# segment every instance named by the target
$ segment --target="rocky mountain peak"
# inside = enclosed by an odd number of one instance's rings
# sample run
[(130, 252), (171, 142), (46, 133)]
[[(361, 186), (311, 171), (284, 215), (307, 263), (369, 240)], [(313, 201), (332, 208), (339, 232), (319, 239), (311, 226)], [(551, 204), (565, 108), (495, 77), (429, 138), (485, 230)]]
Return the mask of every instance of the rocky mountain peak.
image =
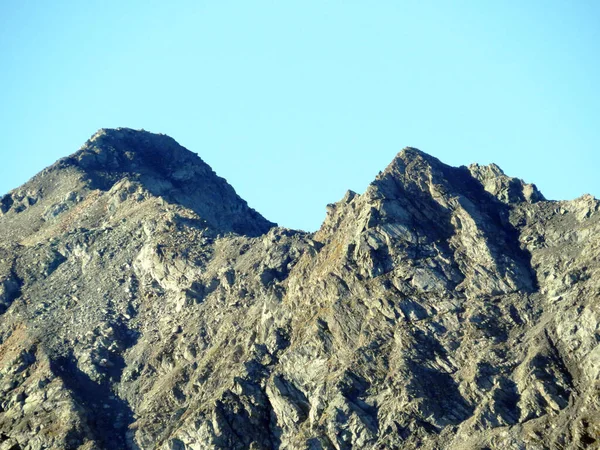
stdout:
[(413, 172), (418, 171), (427, 172), (444, 164), (436, 158), (414, 147), (406, 147), (401, 150), (385, 169), (377, 178), (381, 178), (387, 175), (397, 176), (401, 176), (406, 172)]
[(448, 187), (448, 182), (460, 190), (468, 190), (477, 189), (469, 178), (473, 178), (488, 192), (504, 203), (511, 204), (522, 202), (534, 203), (546, 199), (534, 184), (529, 184), (517, 178), (507, 176), (501, 168), (495, 164), (484, 166), (477, 164), (473, 164), (468, 167), (461, 167), (457, 168), (446, 165), (436, 158), (418, 149), (411, 147), (405, 147), (379, 176), (373, 184), (372, 191), (376, 190), (377, 186), (386, 184), (385, 180), (393, 179), (402, 184), (407, 184), (405, 188), (412, 189), (417, 188), (422, 190), (426, 187), (434, 190), (443, 186)]
[[(247, 204), (224, 179), (220, 177), (196, 154), (181, 146), (170, 136), (125, 128), (99, 130), (76, 152), (43, 171), (23, 186), (3, 197), (0, 203), (0, 213), (11, 217), (15, 214), (33, 215), (31, 221), (15, 219), (20, 225), (12, 230), (23, 228), (21, 236), (37, 232), (76, 206), (89, 202), (113, 205), (105, 207), (111, 211), (119, 209), (117, 205), (129, 200), (137, 204), (152, 199), (160, 199), (171, 205), (178, 205), (194, 212), (199, 220), (218, 233), (232, 232), (252, 236), (264, 234), (275, 225), (264, 218)], [(84, 225), (82, 221), (70, 220), (74, 224)], [(103, 221), (108, 217), (99, 215), (98, 220)], [(19, 240), (14, 231), (11, 238)]]
[[(424, 265), (417, 272), (427, 272), (431, 280), (436, 278), (435, 273), (445, 272), (455, 290), (466, 290), (467, 296), (494, 295), (520, 290), (531, 291), (536, 284), (529, 267), (528, 257), (511, 237), (515, 231), (508, 219), (508, 210), (505, 204), (485, 190), (481, 182), (465, 167), (452, 167), (417, 149), (406, 147), (360, 196), (349, 193), (338, 203), (329, 207), (328, 217), (316, 238), (324, 242), (331, 242), (343, 235), (347, 249), (353, 249), (349, 254), (350, 260), (359, 260), (362, 267), (371, 267), (363, 275), (369, 277), (381, 276), (396, 267), (399, 260), (410, 259), (414, 268)], [(457, 265), (447, 266), (439, 261), (434, 264), (429, 255), (422, 260), (419, 255), (424, 247), (434, 243), (438, 253), (447, 255), (447, 259), (457, 261)]]
[(230, 231), (251, 235), (260, 235), (268, 231), (274, 224), (266, 220), (235, 193), (234, 189), (224, 179), (220, 177), (196, 154), (179, 145), (174, 139), (169, 136), (125, 128), (101, 129), (76, 153), (71, 158), (81, 167), (92, 174), (92, 178), (100, 186), (113, 186), (115, 181), (126, 177), (131, 180), (139, 181), (152, 194), (189, 208), (219, 231)]

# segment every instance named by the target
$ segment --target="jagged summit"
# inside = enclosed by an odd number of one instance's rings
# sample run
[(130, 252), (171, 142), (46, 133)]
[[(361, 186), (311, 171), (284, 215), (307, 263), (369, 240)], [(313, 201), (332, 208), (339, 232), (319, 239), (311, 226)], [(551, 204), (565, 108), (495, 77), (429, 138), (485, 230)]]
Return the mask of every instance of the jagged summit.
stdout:
[[(399, 260), (410, 259), (414, 268), (424, 265), (418, 271), (434, 278), (437, 271), (445, 271), (453, 289), (464, 292), (469, 296), (506, 294), (515, 290), (532, 291), (536, 283), (529, 266), (528, 256), (511, 237), (515, 232), (508, 220), (508, 207), (502, 200), (502, 192), (489, 192), (484, 184), (465, 167), (452, 167), (419, 150), (409, 147), (401, 151), (361, 196), (348, 194), (337, 204), (329, 208), (327, 219), (316, 238), (327, 242), (341, 234), (359, 240), (355, 245), (355, 257), (361, 259), (364, 267), (370, 267), (363, 275), (368, 277), (381, 276), (393, 270)], [(430, 240), (436, 241), (439, 254), (448, 254), (447, 259), (462, 262), (454, 267), (433, 266), (429, 260), (421, 261), (418, 248)], [(391, 243), (385, 255), (379, 254), (380, 242)]]
[(444, 164), (440, 160), (425, 152), (413, 147), (404, 147), (394, 158), (381, 174), (382, 175), (395, 171), (402, 171), (406, 170), (406, 167), (415, 164), (423, 166), (423, 164), (436, 167), (436, 166)]
[(427, 184), (432, 186), (444, 184), (444, 180), (457, 184), (462, 184), (461, 189), (473, 189), (466, 186), (471, 183), (471, 177), (477, 181), (486, 191), (504, 203), (515, 204), (522, 202), (534, 203), (546, 199), (534, 184), (529, 184), (517, 178), (507, 176), (501, 168), (495, 164), (484, 166), (477, 164), (471, 164), (468, 168), (463, 166), (458, 168), (447, 165), (433, 156), (413, 147), (406, 147), (397, 155), (382, 173), (378, 176), (373, 185), (378, 185), (380, 181), (390, 177), (402, 183), (406, 180), (419, 180), (417, 184), (423, 186)]

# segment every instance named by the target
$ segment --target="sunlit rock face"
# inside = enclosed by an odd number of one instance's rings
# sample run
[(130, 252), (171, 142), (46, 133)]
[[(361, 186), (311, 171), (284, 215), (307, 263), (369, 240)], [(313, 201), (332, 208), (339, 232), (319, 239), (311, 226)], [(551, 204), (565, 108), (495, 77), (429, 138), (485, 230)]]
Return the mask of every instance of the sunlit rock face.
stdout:
[(361, 195), (349, 191), (337, 204), (328, 205), (328, 215), (320, 230), (311, 234), (278, 227), (253, 210), (202, 160), (167, 136), (126, 129), (100, 130), (76, 153), (63, 159), (0, 199), (0, 450), (67, 449), (553, 449), (599, 448), (600, 442), (600, 202), (588, 195), (573, 201), (547, 201), (535, 186), (508, 176), (496, 165), (453, 168), (418, 150), (405, 148)]

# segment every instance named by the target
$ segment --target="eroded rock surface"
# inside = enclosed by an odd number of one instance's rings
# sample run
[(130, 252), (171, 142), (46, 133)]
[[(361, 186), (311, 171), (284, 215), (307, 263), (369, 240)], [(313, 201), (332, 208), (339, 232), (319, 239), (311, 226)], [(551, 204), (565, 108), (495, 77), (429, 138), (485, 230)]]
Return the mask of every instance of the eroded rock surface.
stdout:
[(505, 175), (496, 165), (453, 168), (416, 149), (405, 148), (361, 195), (349, 191), (340, 202), (328, 206), (328, 215), (320, 230), (312, 234), (277, 227), (251, 208), (201, 160), (166, 136), (124, 129), (98, 131), (77, 153), (63, 159), (0, 199), (0, 450), (69, 449), (383, 449), (597, 449), (600, 443), (600, 203), (589, 195), (573, 201), (546, 201), (536, 187)]

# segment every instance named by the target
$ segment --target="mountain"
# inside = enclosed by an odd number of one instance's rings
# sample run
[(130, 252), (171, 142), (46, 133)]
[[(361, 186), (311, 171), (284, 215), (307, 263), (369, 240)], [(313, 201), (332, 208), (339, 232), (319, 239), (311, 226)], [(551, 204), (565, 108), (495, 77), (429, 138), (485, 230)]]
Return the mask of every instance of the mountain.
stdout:
[(505, 175), (497, 165), (453, 168), (416, 149), (406, 147), (361, 195), (348, 191), (341, 201), (327, 206), (328, 215), (320, 230), (313, 234), (277, 227), (251, 208), (197, 156), (166, 136), (120, 128), (98, 131), (77, 153), (61, 160), (0, 199), (0, 450), (68, 449), (387, 449), (569, 449), (600, 448), (600, 202), (589, 195), (572, 201), (547, 201), (535, 186)]

